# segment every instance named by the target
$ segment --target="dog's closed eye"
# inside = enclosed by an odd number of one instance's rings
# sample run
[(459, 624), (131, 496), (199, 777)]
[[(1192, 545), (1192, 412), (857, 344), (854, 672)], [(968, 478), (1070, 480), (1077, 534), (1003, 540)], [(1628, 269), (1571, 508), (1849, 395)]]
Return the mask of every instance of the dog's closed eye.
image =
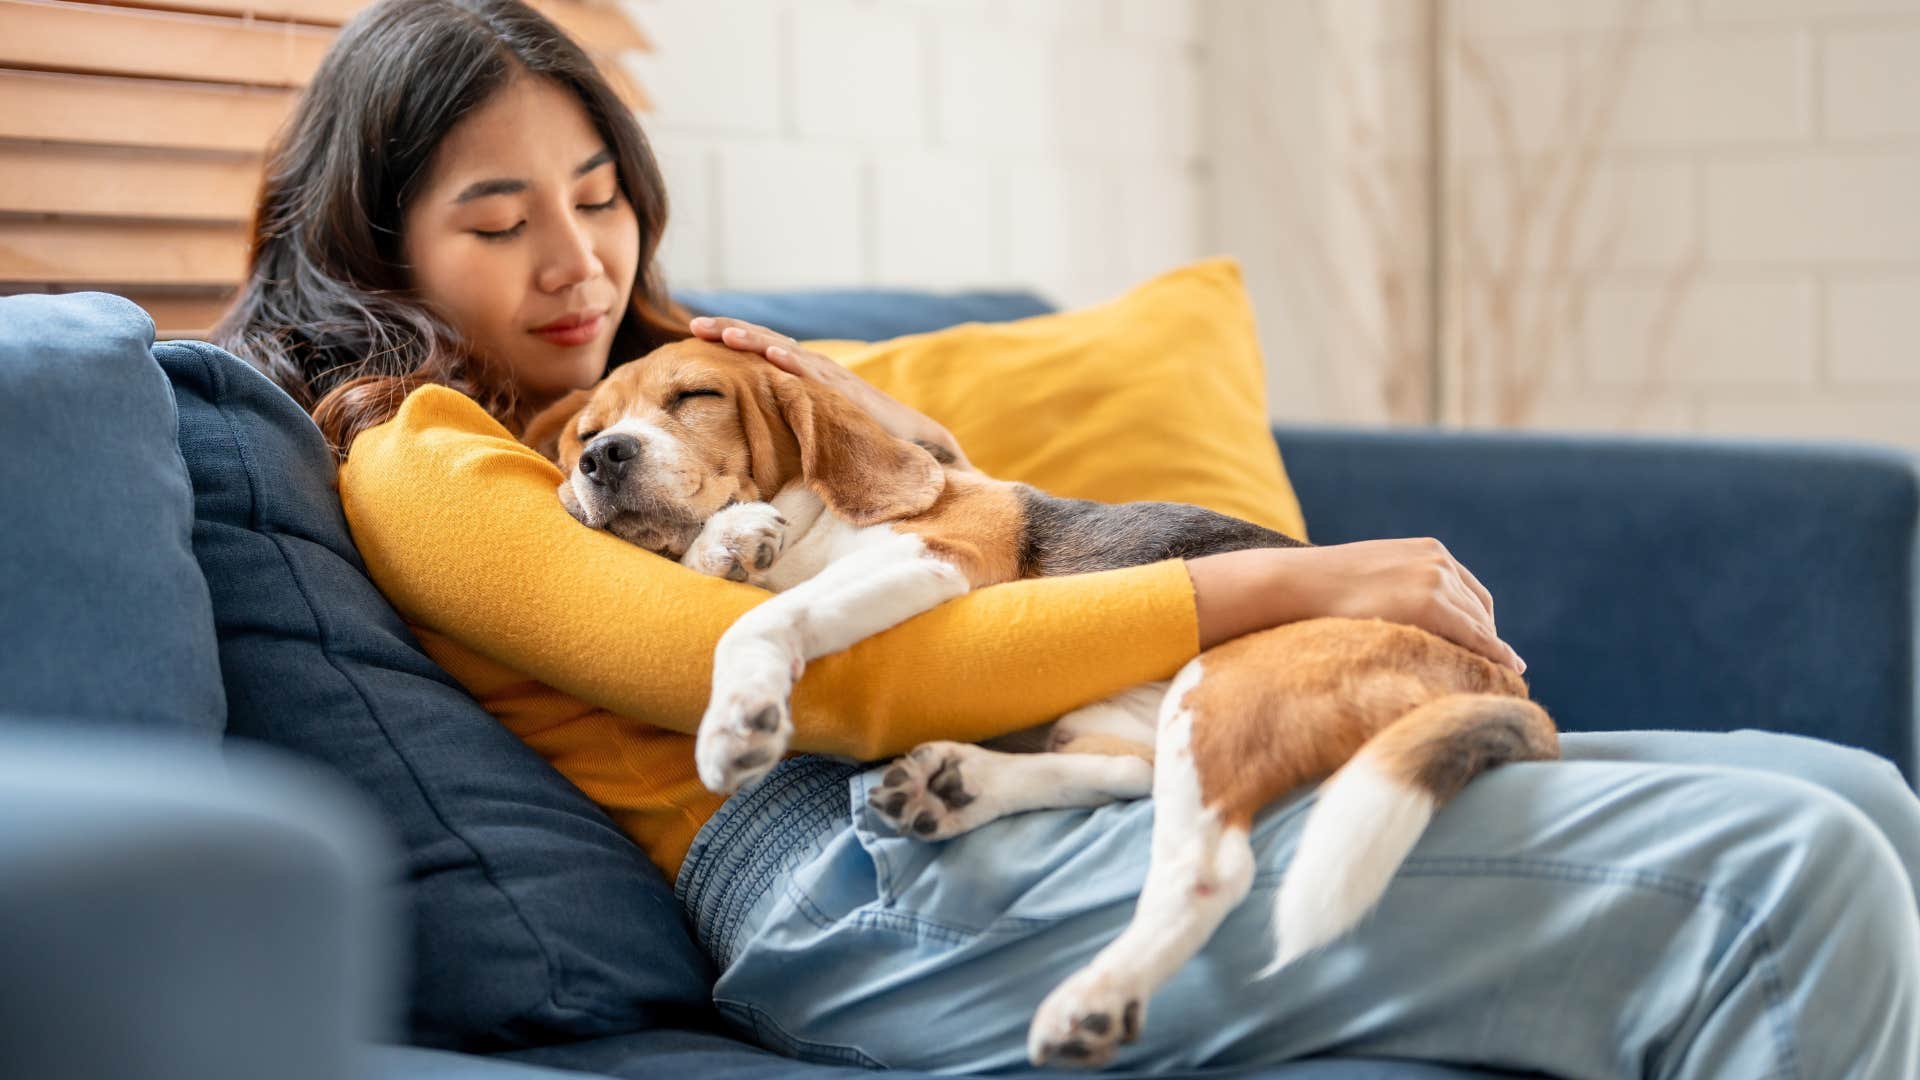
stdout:
[(675, 396), (672, 405), (677, 406), (693, 398), (705, 397), (724, 398), (723, 392), (717, 389), (702, 388), (682, 391)]

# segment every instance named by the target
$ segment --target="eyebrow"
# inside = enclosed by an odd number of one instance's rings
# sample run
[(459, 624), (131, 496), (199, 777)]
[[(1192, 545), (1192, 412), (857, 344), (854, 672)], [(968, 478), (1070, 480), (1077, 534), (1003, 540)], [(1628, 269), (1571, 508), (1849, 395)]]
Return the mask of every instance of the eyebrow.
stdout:
[[(529, 186), (527, 181), (515, 179), (489, 179), (475, 182), (461, 191), (453, 200), (456, 205), (491, 196), (513, 194), (525, 191)], [(610, 148), (603, 148), (575, 169), (573, 174), (575, 178), (582, 177), (614, 159)]]

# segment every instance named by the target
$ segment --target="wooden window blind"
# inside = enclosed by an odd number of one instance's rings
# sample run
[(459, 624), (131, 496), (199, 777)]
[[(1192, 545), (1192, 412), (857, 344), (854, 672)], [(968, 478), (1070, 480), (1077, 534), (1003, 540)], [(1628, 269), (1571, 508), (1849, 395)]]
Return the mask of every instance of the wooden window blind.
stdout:
[[(342, 23), (369, 0), (128, 0), (124, 3), (0, 0), (0, 294), (101, 289), (129, 296), (152, 313), (163, 336), (198, 336), (211, 327), (243, 274), (247, 228), (265, 148)], [(619, 9), (585, 0), (529, 0), (585, 48), (630, 106), (644, 111), (646, 99), (615, 61), (619, 53), (652, 45)]]

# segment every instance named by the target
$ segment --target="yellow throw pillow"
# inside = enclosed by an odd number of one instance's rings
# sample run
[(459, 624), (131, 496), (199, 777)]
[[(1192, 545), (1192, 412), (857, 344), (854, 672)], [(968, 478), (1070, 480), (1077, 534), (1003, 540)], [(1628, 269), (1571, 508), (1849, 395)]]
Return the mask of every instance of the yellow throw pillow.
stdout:
[(1195, 504), (1305, 539), (1305, 522), (1271, 435), (1256, 325), (1235, 260), (1205, 260), (1159, 276), (1100, 306), (1006, 323), (969, 324), (880, 343), (810, 342), (808, 346), (843, 363), (870, 383), (947, 426), (979, 470), (998, 478), (1028, 483), (1054, 495), (1110, 502), (1157, 500)]

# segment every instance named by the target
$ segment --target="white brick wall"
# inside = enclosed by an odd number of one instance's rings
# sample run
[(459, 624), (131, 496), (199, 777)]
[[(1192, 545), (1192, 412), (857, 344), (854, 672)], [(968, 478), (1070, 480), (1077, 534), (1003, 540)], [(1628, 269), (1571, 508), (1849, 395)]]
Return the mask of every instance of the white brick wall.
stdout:
[[(663, 251), (671, 281), (688, 286), (776, 287), (867, 283), (942, 288), (1025, 283), (1068, 305), (1096, 301), (1173, 264), (1219, 251), (1241, 258), (1259, 317), (1273, 414), (1286, 420), (1384, 421), (1389, 348), (1425, 348), (1424, 102), (1417, 65), (1426, 0), (622, 0), (660, 50), (630, 62), (658, 106), (645, 123), (660, 153), (675, 211)], [(1453, 31), (1482, 58), (1512, 123), (1518, 157), (1508, 156), (1479, 81), (1455, 58), (1448, 71), (1451, 190), (1446, 227), (1451, 320), (1488, 283), (1473, 280), (1469, 248), (1511, 263), (1530, 311), (1521, 358), (1546, 372), (1527, 423), (1553, 427), (1873, 437), (1920, 445), (1920, 0), (1452, 0)], [(1596, 73), (1628, 10), (1644, 11), (1602, 143), (1585, 155), (1564, 106), (1583, 71), (1590, 105), (1606, 83)], [(1525, 235), (1516, 235), (1515, 196), (1554, 169)]]
[[(1527, 340), (1524, 349), (1555, 373), (1531, 411), (1533, 425), (1874, 439), (1920, 447), (1920, 0), (1654, 0), (1631, 37), (1630, 61), (1606, 138), (1585, 159), (1564, 110), (1569, 86), (1585, 85), (1591, 102), (1600, 96), (1599, 62), (1616, 38), (1625, 4), (1590, 0), (1454, 0), (1458, 31), (1485, 60), (1511, 118), (1520, 156), (1509, 156), (1496, 136), (1496, 114), (1470, 72), (1453, 68), (1449, 133), (1459, 157), (1453, 174), (1474, 202), (1465, 228), (1552, 288), (1578, 289), (1582, 314)], [(1549, 163), (1560, 168), (1528, 233), (1510, 250), (1519, 182)], [(1465, 281), (1462, 225), (1449, 232), (1454, 276)], [(1590, 178), (1577, 193), (1567, 183), (1575, 174)]]
[(1907, 28), (1880, 27), (1860, 30), (1836, 29), (1823, 37), (1820, 61), (1824, 80), (1821, 94), (1824, 134), (1833, 139), (1871, 139), (1920, 136), (1920, 108), (1916, 108), (1915, 71), (1920, 69), (1920, 25)]
[(1103, 300), (1136, 281), (1206, 253), (1199, 245), (1205, 166), (1198, 135), (1197, 0), (625, 0), (626, 10), (657, 44), (656, 52), (628, 59), (657, 108), (643, 121), (661, 159), (673, 210), (662, 254), (670, 282), (689, 287), (788, 287), (875, 284), (937, 288), (1024, 284), (1066, 304)]
[(1778, 264), (1840, 264), (1852, 262), (1920, 262), (1920, 145), (1911, 150), (1890, 148), (1865, 151), (1814, 150), (1760, 157), (1732, 155), (1705, 163), (1707, 249), (1714, 261), (1729, 265)]
[[(1920, 391), (1920, 273), (1847, 273), (1843, 271), (1826, 275), (1826, 355), (1831, 357), (1833, 379), (1839, 384), (1866, 386), (1885, 384), (1901, 388), (1895, 397), (1913, 403), (1913, 394)], [(1913, 419), (1920, 424), (1920, 412)]]

